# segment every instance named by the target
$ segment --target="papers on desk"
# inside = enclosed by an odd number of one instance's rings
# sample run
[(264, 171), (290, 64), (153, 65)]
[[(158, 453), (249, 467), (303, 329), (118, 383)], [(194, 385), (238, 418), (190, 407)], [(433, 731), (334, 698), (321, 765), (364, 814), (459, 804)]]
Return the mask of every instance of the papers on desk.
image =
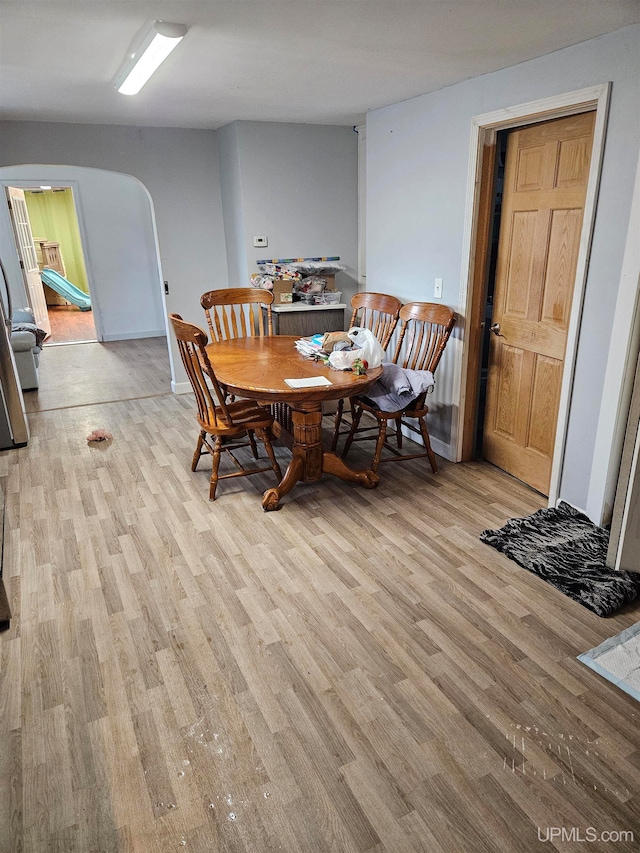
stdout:
[(332, 382), (324, 376), (318, 376), (316, 377), (303, 378), (297, 379), (293, 378), (284, 380), (287, 385), (293, 388), (302, 388), (333, 385)]

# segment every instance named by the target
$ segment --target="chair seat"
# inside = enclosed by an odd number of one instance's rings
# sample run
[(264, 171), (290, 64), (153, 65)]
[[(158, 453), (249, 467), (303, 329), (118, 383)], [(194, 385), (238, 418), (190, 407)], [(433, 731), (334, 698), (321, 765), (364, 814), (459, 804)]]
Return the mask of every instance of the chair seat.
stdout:
[(418, 400), (414, 400), (401, 409), (395, 411), (383, 410), (372, 400), (365, 396), (354, 398), (354, 402), (361, 406), (367, 411), (377, 417), (379, 416), (388, 419), (394, 419), (400, 417), (421, 417), (428, 413), (428, 407), (423, 404), (421, 406)]

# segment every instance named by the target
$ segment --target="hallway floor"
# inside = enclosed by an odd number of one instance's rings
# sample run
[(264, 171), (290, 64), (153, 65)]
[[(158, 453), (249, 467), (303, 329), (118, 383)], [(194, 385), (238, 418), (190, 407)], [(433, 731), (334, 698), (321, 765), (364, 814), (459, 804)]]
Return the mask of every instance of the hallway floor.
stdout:
[(28, 413), (154, 396), (171, 393), (170, 384), (171, 380), (166, 337), (157, 337), (105, 343), (89, 342), (76, 345), (46, 347), (40, 356), (38, 390), (24, 392), (25, 409)]

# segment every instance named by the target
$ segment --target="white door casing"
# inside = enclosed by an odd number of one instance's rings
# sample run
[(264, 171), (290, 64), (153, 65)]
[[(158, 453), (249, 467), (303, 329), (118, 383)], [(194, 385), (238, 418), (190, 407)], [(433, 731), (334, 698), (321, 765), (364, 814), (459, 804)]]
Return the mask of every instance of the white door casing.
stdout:
[[(591, 110), (596, 112), (593, 147), (584, 213), (570, 323), (568, 332), (550, 486), (549, 505), (554, 506), (559, 499), (579, 334), (580, 323), (603, 154), (605, 133), (611, 84), (605, 83), (584, 89), (558, 95), (476, 116), (472, 120), (467, 195), (463, 241), (463, 269), (459, 302), (461, 316), (466, 318), (471, 299), (476, 246), (480, 181), (485, 145), (494, 139), (498, 131)], [(468, 349), (466, 342), (458, 356), (454, 396), (461, 402), (453, 426), (453, 442), (456, 446), (456, 462), (462, 458), (463, 434), (462, 426), (465, 422), (465, 408), (475, 402), (465, 399), (466, 375), (469, 368)]]

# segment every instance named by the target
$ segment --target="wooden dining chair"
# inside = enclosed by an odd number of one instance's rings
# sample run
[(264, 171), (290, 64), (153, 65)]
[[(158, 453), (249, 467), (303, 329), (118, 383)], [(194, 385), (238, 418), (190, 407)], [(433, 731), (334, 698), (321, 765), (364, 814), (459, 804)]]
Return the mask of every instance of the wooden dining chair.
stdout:
[[(205, 453), (211, 454), (212, 458), (209, 499), (214, 501), (218, 480), (266, 472), (273, 469), (279, 482), (283, 477), (274, 453), (270, 437), (270, 431), (274, 418), (265, 408), (250, 400), (226, 402), (206, 350), (208, 339), (205, 331), (195, 325), (185, 321), (177, 313), (169, 315), (177, 341), (182, 361), (195, 394), (198, 412), (197, 419), (200, 426), (200, 432), (196, 449), (192, 461), (191, 470), (195, 471), (201, 456)], [(250, 446), (256, 460), (258, 456), (255, 434), (262, 440), (271, 464), (267, 467), (245, 468), (233, 452), (240, 448)], [(221, 452), (227, 452), (239, 470), (219, 475)], [(209, 379), (215, 395), (215, 402), (205, 376)]]
[[(267, 290), (250, 287), (248, 288), (230, 288), (208, 291), (201, 296), (201, 304), (204, 310), (212, 342), (237, 338), (269, 335), (273, 335), (273, 327), (271, 306), (273, 302), (273, 293)], [(261, 308), (266, 305), (266, 312)]]
[[(357, 327), (370, 329), (374, 334), (386, 352), (397, 324), (402, 303), (397, 297), (386, 294), (371, 292), (361, 292), (354, 295), (351, 299), (352, 313), (349, 328)], [(334, 422), (334, 429), (331, 450), (335, 452), (340, 435), (349, 435), (349, 429), (340, 431), (344, 409), (344, 399), (339, 399), (337, 406)], [(354, 416), (354, 406), (351, 402), (351, 424)]]
[[(368, 397), (357, 397), (353, 399), (354, 416), (342, 455), (345, 458), (353, 442), (376, 438), (376, 444), (371, 468), (375, 472), (381, 462), (428, 457), (433, 473), (437, 473), (436, 457), (432, 449), (425, 420), (428, 410), (425, 400), (427, 392), (423, 392), (406, 407), (398, 411), (381, 411)], [(435, 372), (454, 327), (456, 318), (454, 313), (449, 307), (436, 303), (413, 302), (404, 305), (399, 311), (400, 331), (392, 362), (406, 369)], [(402, 426), (421, 435), (424, 445), (424, 451), (400, 455), (403, 435)], [(361, 419), (365, 412), (375, 418), (375, 426), (360, 428)], [(395, 431), (387, 435), (388, 421), (395, 421)], [(381, 458), (383, 448), (391, 451), (393, 455), (386, 459)], [(418, 420), (418, 428), (407, 422), (408, 418)], [(396, 447), (392, 446), (387, 439), (395, 435)]]

